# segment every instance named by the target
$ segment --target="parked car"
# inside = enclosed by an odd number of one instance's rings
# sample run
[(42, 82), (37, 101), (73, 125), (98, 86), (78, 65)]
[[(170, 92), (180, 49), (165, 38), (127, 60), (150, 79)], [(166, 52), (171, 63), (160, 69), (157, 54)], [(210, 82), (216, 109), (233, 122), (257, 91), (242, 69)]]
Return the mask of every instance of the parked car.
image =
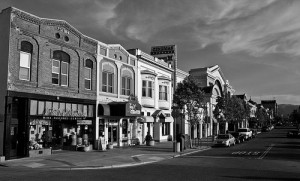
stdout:
[(230, 147), (231, 145), (235, 145), (235, 140), (234, 136), (233, 136), (230, 134), (219, 134), (216, 139), (215, 141), (215, 145), (221, 146), (225, 146)]
[(252, 131), (248, 128), (239, 128), (238, 131), (239, 133), (245, 136), (246, 140), (248, 140), (252, 138)]
[(300, 131), (298, 130), (291, 130), (293, 131), (288, 131), (287, 136), (287, 137), (294, 138), (300, 138)]
[(252, 138), (255, 138), (258, 133), (257, 129), (250, 129), (252, 132)]
[(230, 134), (234, 137), (235, 137), (235, 142), (239, 144), (240, 143), (244, 142), (246, 140), (245, 135), (243, 135), (238, 132), (234, 132)]
[(263, 132), (267, 132), (271, 131), (270, 127), (266, 126), (263, 126), (261, 130)]

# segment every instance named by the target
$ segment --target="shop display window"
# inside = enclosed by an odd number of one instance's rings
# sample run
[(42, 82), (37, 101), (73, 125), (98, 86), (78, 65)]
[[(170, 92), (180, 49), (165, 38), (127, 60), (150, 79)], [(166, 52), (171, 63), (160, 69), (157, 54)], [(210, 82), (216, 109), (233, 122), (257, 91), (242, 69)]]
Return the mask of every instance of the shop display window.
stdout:
[(30, 121), (29, 140), (29, 148), (30, 150), (37, 149), (47, 148), (51, 147), (52, 137), (52, 129), (50, 120), (43, 120), (37, 119), (33, 119), (31, 120)]

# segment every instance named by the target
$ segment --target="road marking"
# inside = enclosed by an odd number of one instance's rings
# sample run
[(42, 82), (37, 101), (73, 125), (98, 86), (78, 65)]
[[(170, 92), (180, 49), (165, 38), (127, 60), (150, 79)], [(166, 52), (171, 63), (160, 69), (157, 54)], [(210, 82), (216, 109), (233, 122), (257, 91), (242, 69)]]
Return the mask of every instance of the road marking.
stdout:
[(275, 144), (271, 144), (266, 150), (258, 159), (263, 159), (272, 148)]
[(230, 157), (216, 156), (183, 156), (180, 158), (217, 158), (215, 159), (222, 158), (226, 158), (235, 159), (239, 158), (240, 159), (245, 159), (241, 157)]
[(248, 155), (255, 156), (259, 154), (261, 152), (254, 151), (256, 152), (248, 151), (250, 152), (244, 151), (235, 151), (237, 152), (232, 152), (232, 155)]

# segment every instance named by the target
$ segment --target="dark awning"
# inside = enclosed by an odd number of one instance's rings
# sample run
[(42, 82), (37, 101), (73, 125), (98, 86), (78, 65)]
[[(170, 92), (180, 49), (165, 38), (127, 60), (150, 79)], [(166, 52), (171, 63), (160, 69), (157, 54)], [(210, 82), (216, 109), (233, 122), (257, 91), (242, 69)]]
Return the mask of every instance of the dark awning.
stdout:
[(113, 102), (106, 104), (99, 104), (98, 109), (98, 115), (101, 116), (117, 116), (128, 117), (132, 117), (141, 116), (141, 105), (136, 101), (128, 101), (126, 102)]
[(106, 104), (99, 104), (98, 107), (98, 116), (110, 116), (110, 106)]

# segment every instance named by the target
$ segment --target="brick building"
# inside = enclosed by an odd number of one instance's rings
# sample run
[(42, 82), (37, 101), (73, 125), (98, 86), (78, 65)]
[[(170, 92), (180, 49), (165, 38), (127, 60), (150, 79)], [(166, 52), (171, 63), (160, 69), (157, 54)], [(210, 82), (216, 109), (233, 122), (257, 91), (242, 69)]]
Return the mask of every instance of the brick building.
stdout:
[(52, 147), (52, 149), (67, 149), (75, 143), (71, 142), (78, 136), (87, 144), (94, 143), (95, 135), (94, 127), (96, 118), (95, 112), (97, 84), (96, 80), (97, 72), (97, 63), (96, 59), (97, 49), (97, 41), (84, 35), (65, 21), (41, 18), (14, 8), (3, 9), (0, 15), (0, 34), (1, 38), (0, 47), (1, 62), (0, 73), (0, 81), (1, 85), (0, 94), (0, 156), (10, 159), (20, 157), (31, 156), (30, 151), (39, 146), (45, 148)]

